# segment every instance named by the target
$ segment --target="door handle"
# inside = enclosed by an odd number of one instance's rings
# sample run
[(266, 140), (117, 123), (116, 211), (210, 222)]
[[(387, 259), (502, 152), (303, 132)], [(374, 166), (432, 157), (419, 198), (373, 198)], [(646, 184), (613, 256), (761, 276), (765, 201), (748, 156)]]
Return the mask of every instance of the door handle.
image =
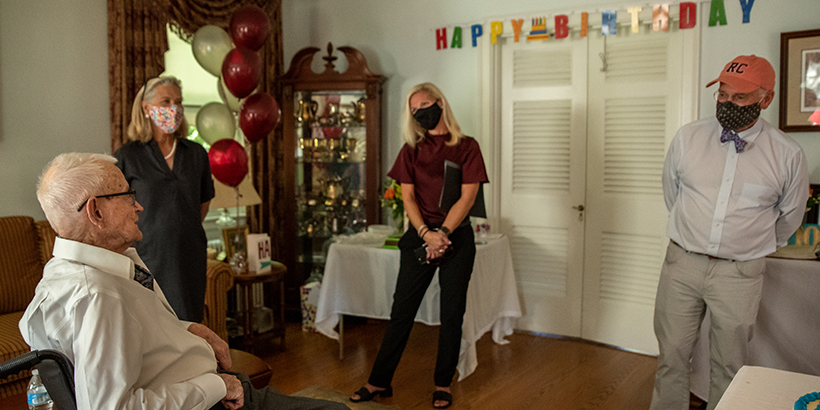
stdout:
[(579, 211), (579, 221), (583, 221), (583, 212), (585, 208), (583, 204), (579, 204), (578, 206), (573, 206), (572, 209)]

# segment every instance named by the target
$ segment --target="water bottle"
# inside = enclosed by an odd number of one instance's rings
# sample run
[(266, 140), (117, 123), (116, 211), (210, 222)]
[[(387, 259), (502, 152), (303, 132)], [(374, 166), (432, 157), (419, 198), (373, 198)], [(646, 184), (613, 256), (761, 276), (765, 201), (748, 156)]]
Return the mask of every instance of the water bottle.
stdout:
[(27, 390), (27, 398), (29, 410), (52, 410), (53, 406), (53, 403), (40, 377), (37, 368), (32, 371), (32, 377)]

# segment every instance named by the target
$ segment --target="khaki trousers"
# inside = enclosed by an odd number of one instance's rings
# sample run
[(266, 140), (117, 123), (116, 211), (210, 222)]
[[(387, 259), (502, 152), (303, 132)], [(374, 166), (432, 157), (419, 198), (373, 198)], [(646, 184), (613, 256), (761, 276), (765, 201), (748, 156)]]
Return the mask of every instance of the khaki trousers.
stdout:
[(743, 261), (736, 261), (712, 258), (689, 252), (670, 242), (661, 272), (654, 312), (654, 327), (659, 346), (659, 354), (651, 410), (688, 410), (690, 362), (701, 324), (708, 305), (710, 311), (711, 327), (709, 331), (710, 355), (710, 390), (707, 410), (714, 409), (734, 376), (746, 359), (748, 342), (751, 338), (761, 296), (765, 258)]

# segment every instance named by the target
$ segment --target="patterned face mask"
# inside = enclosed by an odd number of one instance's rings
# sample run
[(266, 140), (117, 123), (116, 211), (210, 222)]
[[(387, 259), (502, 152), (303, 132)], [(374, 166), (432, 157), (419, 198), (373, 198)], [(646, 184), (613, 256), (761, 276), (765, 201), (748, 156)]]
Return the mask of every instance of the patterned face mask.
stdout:
[(171, 134), (177, 131), (183, 120), (183, 108), (175, 104), (168, 107), (159, 107), (155, 106), (150, 108), (149, 112), (149, 116), (157, 127), (167, 134)]
[(717, 102), (716, 107), (716, 117), (722, 127), (726, 129), (735, 130), (741, 129), (751, 124), (759, 117), (761, 109), (760, 102), (744, 106), (739, 106), (729, 101)]

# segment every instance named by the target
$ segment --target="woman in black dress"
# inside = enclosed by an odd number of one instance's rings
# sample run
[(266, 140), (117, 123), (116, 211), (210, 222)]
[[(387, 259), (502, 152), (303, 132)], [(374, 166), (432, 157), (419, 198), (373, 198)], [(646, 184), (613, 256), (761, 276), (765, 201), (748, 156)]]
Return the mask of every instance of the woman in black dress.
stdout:
[[(434, 380), (433, 408), (447, 408), (452, 402), (450, 387), (458, 363), (467, 291), (476, 253), (473, 233), (468, 214), (475, 200), (480, 184), (488, 181), (482, 156), (478, 144), (474, 139), (462, 134), (445, 97), (437, 87), (429, 82), (412, 87), (406, 98), (404, 118), (404, 137), (406, 142), (388, 175), (401, 184), (404, 207), (412, 225), (398, 243), (401, 255), (399, 272), (389, 323), (378, 355), (367, 383), (349, 399), (355, 402), (370, 400), (378, 395), (388, 397), (392, 395), (391, 381), (411, 331), (416, 312), (438, 267), (441, 294), (439, 342)], [(443, 185), (445, 160), (460, 165), (462, 172), (461, 197), (447, 212), (438, 207)], [(421, 264), (415, 251), (421, 248)]]
[(199, 323), (203, 320), (207, 262), (207, 242), (202, 222), (207, 213), (210, 200), (214, 197), (214, 188), (207, 154), (203, 147), (186, 139), (188, 128), (183, 112), (180, 81), (173, 77), (157, 77), (149, 80), (138, 93), (132, 107), (132, 116), (128, 131), (130, 142), (123, 146), (114, 154), (123, 173), (144, 209), (138, 223), (144, 238), (135, 245), (142, 259), (161, 285), (167, 299), (180, 319)]

